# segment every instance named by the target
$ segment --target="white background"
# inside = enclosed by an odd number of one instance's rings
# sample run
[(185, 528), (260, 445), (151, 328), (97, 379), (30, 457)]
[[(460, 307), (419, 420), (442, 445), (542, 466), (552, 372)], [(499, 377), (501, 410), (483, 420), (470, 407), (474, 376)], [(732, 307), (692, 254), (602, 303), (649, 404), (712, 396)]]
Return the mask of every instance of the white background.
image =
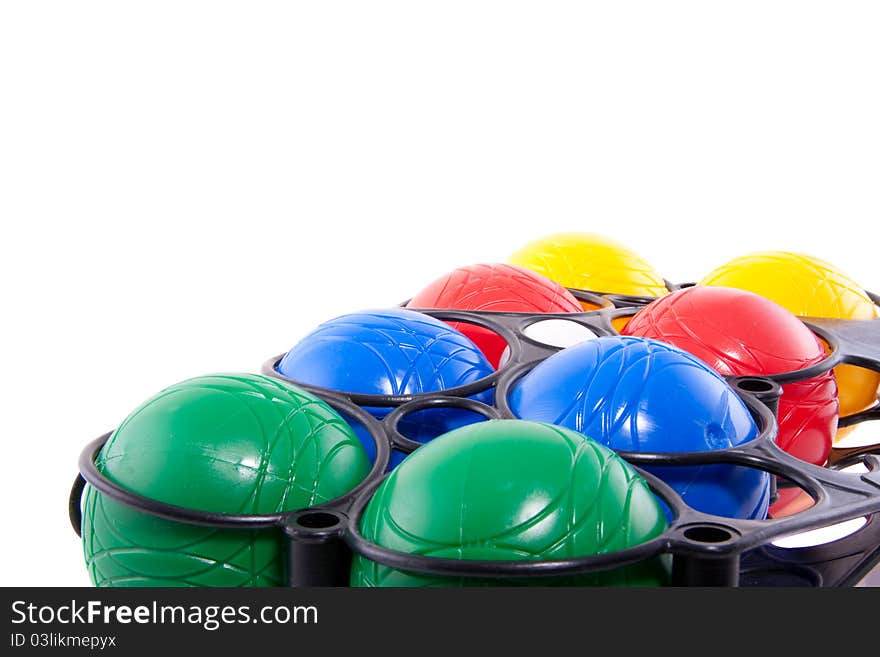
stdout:
[(0, 583), (7, 585), (87, 585), (80, 546), (66, 521), (66, 498), (82, 444), (118, 423), (137, 404), (163, 387), (186, 377), (223, 370), (253, 370), (321, 321), (350, 310), (395, 304), (458, 264), (503, 260), (521, 244), (548, 232), (567, 229), (601, 231), (635, 248), (671, 280), (694, 280), (730, 257), (765, 247), (807, 251), (836, 263), (867, 287), (880, 288), (875, 244), (880, 206), (880, 8), (874, 2), (441, 2), (89, 2), (4, 2), (0, 7), (0, 280), (2, 317), (0, 415), (3, 445)]

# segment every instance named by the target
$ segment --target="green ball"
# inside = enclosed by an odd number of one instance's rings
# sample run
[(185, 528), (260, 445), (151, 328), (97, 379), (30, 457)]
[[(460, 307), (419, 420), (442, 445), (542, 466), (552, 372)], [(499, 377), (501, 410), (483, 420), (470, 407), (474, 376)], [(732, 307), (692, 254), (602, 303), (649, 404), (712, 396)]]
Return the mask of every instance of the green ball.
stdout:
[[(297, 387), (261, 375), (227, 374), (193, 378), (165, 389), (129, 415), (104, 445), (95, 463), (107, 478), (135, 493), (167, 503), (204, 511), (240, 514), (266, 514), (299, 509), (323, 503), (347, 493), (365, 478), (371, 466), (364, 449), (349, 426), (327, 403)], [(82, 531), (85, 558), (91, 579), (97, 586), (281, 586), (285, 581), (284, 543), (279, 529), (245, 530), (207, 528), (161, 519), (113, 501), (89, 486), (84, 499)]]
[[(445, 434), (411, 454), (381, 484), (366, 507), (359, 526), (364, 537), (380, 546), (412, 554), (472, 560), (553, 560), (607, 553), (640, 544), (660, 534), (668, 527), (662, 508), (642, 477), (614, 452), (574, 431), (547, 424), (520, 420), (494, 420), (468, 425)], [(522, 584), (547, 585), (660, 585), (668, 581), (669, 561), (664, 555), (629, 567), (578, 576), (509, 581), (417, 575), (399, 571), (357, 556), (352, 565), (351, 582), (352, 586), (444, 586)]]

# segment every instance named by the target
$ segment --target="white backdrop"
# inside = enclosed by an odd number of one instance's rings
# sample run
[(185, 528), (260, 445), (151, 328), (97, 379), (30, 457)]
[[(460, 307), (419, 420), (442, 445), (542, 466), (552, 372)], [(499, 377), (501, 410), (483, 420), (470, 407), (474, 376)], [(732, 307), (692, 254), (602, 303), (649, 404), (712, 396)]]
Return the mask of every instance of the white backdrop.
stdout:
[(567, 229), (601, 231), (637, 249), (670, 280), (696, 279), (731, 256), (766, 247), (806, 251), (835, 262), (867, 287), (880, 288), (876, 252), (880, 167), (880, 6), (871, 2), (540, 2), (154, 2), (147, 3), (89, 2), (7, 2), (0, 5), (0, 261), (2, 304), (3, 533), (0, 584), (88, 584), (80, 547), (66, 521), (66, 498), (81, 447), (159, 389), (186, 377), (215, 371), (254, 370), (322, 320), (347, 311), (397, 303), (446, 270), (461, 264), (504, 259), (521, 244), (548, 232)]

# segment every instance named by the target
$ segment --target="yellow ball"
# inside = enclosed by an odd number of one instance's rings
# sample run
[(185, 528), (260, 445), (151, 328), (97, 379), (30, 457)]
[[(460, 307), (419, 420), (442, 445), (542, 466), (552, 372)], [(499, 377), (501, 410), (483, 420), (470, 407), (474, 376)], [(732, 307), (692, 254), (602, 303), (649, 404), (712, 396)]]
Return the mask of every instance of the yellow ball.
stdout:
[(548, 236), (530, 243), (512, 255), (509, 263), (527, 268), (570, 288), (606, 293), (653, 297), (662, 296), (668, 292), (663, 278), (641, 257), (621, 244), (599, 235), (587, 233), (562, 233)]
[[(751, 291), (774, 301), (799, 316), (866, 320), (878, 317), (877, 308), (858, 284), (832, 265), (820, 259), (796, 253), (769, 251), (750, 254), (733, 259), (707, 275), (699, 284), (732, 287)], [(834, 369), (838, 384), (840, 403), (840, 416), (846, 416), (864, 410), (875, 403), (880, 382), (880, 373), (844, 364)]]

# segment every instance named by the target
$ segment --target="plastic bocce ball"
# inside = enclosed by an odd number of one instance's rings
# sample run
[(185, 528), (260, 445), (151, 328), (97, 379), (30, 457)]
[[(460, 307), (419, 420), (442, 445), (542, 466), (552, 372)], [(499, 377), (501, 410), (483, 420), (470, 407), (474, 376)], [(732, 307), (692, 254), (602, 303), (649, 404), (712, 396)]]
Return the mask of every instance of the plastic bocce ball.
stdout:
[[(369, 460), (350, 428), (332, 408), (311, 394), (272, 378), (247, 373), (197, 377), (167, 388), (135, 410), (108, 439), (95, 463), (104, 476), (133, 492), (166, 503), (198, 510), (236, 514), (265, 514), (305, 508), (334, 499), (352, 490), (369, 472)], [(280, 529), (246, 530), (207, 528), (161, 519), (117, 502), (87, 486), (84, 504), (82, 532), (87, 569), (92, 580), (97, 586), (280, 586), (286, 582), (285, 550)]]
[[(472, 311), (518, 312), (535, 313), (558, 313), (581, 312), (582, 308), (577, 299), (560, 284), (524, 268), (506, 264), (477, 264), (458, 268), (439, 278), (417, 293), (408, 303), (408, 307), (428, 309), (450, 309)], [(478, 346), (494, 367), (498, 367), (507, 344), (502, 338), (492, 331), (476, 325), (460, 322), (450, 322), (451, 326), (460, 331)]]
[(588, 233), (562, 233), (545, 237), (528, 244), (511, 256), (510, 262), (541, 274), (569, 288), (634, 296), (658, 297), (668, 293), (664, 279), (641, 257), (620, 243), (599, 235)]
[[(375, 395), (408, 395), (439, 391), (471, 383), (492, 374), (494, 370), (479, 349), (466, 337), (443, 322), (427, 315), (404, 309), (390, 309), (359, 312), (341, 316), (322, 324), (293, 347), (276, 366), (281, 374), (295, 381), (332, 390)], [(435, 409), (404, 417), (399, 426), (401, 432), (412, 440), (427, 441), (451, 429), (474, 421), (474, 414), (456, 409)], [(390, 407), (367, 408), (378, 419), (390, 413)], [(475, 396), (480, 401), (492, 403), (492, 391), (488, 390)], [(363, 443), (371, 458), (376, 453), (373, 441), (367, 438)]]
[[(667, 525), (662, 509), (642, 477), (614, 453), (576, 432), (540, 423), (512, 420), (493, 420), (454, 430), (414, 452), (381, 484), (368, 503), (359, 525), (364, 538), (384, 547), (407, 553), (467, 560), (551, 560), (608, 553), (643, 543), (662, 533)], [(511, 581), (424, 576), (395, 570), (357, 556), (352, 564), (352, 586), (435, 586), (492, 585)], [(661, 557), (609, 572), (562, 578), (515, 581), (540, 585), (655, 585), (667, 582), (667, 560)]]
[[(832, 265), (820, 259), (798, 253), (769, 251), (750, 254), (736, 258), (714, 270), (701, 281), (701, 285), (723, 286), (744, 289), (772, 300), (798, 316), (849, 319), (872, 319), (878, 316), (877, 308), (858, 284)], [(880, 374), (873, 371), (849, 365), (841, 365), (834, 369), (838, 387), (841, 416), (852, 415), (876, 403)]]
[[(657, 339), (674, 345), (696, 356), (721, 374), (727, 376), (772, 375), (800, 369), (822, 361), (826, 355), (823, 344), (800, 320), (778, 304), (758, 295), (734, 288), (697, 286), (674, 292), (653, 302), (638, 312), (622, 332), (627, 335)], [(837, 387), (831, 371), (816, 377), (784, 385), (778, 411), (779, 431), (777, 442), (782, 449), (799, 458), (818, 465), (825, 464), (836, 431), (838, 414)]]
[[(657, 341), (632, 337), (602, 337), (561, 350), (539, 364), (514, 385), (509, 400), (511, 408), (518, 417), (560, 425), (580, 432), (613, 449), (640, 452), (690, 452), (722, 449), (744, 443), (757, 437), (757, 428), (746, 406), (721, 377), (697, 358), (675, 347)], [(769, 498), (769, 477), (766, 472), (738, 466), (713, 465), (709, 466), (667, 466), (646, 468), (664, 480), (679, 493), (687, 504), (701, 511), (727, 517), (760, 518), (766, 515)]]

